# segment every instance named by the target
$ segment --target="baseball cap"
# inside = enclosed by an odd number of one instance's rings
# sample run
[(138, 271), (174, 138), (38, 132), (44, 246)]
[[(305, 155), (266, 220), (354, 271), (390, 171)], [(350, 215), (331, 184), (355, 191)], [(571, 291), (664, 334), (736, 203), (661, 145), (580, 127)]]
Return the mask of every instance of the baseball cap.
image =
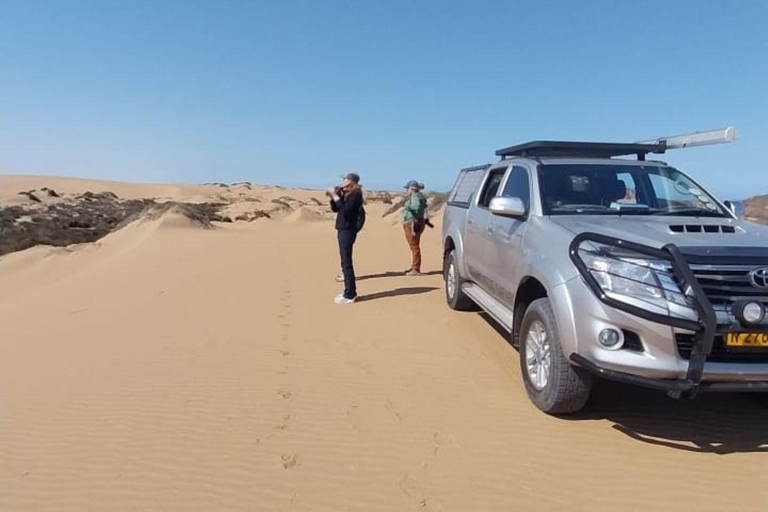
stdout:
[(349, 180), (354, 182), (355, 183), (359, 183), (360, 179), (360, 175), (354, 172), (350, 172), (341, 176), (344, 179), (349, 179)]
[(415, 188), (422, 189), (423, 185), (417, 181), (415, 180), (411, 180), (405, 185), (404, 189)]

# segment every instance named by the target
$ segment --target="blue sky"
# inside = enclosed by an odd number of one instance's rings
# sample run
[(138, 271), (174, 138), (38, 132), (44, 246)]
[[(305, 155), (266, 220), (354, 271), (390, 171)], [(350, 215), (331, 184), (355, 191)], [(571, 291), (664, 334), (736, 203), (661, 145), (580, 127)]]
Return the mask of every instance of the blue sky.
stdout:
[(496, 148), (535, 139), (630, 141), (734, 124), (742, 136), (733, 144), (669, 152), (664, 159), (690, 173), (725, 199), (768, 193), (768, 2), (762, 1), (444, 1), (108, 1), (0, 1), (0, 172), (67, 175), (137, 181), (170, 182), (247, 181), (314, 187), (331, 185), (342, 171), (358, 170), (367, 188), (396, 188), (412, 177), (437, 190), (450, 188), (459, 167), (493, 161)]

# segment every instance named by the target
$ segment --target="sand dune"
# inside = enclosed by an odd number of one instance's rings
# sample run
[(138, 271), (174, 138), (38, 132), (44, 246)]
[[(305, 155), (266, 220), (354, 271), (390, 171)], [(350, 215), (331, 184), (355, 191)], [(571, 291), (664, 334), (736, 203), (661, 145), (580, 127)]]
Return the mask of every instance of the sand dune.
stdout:
[(444, 307), (438, 229), (424, 234), (428, 275), (409, 279), (394, 272), (408, 266), (408, 249), (380, 202), (367, 205), (370, 217), (355, 249), (361, 302), (348, 308), (334, 305), (338, 256), (331, 222), (307, 221), (325, 209), (322, 193), (261, 187), (181, 186), (124, 184), (29, 177), (2, 177), (2, 200), (18, 191), (49, 187), (68, 193), (111, 191), (122, 197), (166, 197), (176, 201), (210, 202), (221, 194), (260, 196), (265, 204), (287, 195), (291, 208), (259, 222), (214, 223), (216, 229), (203, 229), (175, 208), (142, 218), (94, 243), (58, 248), (40, 246), (0, 257), (0, 511), (162, 510), (167, 511), (294, 511), (697, 510), (767, 510), (768, 498), (764, 474), (768, 449), (768, 406), (744, 395), (708, 396), (680, 403), (657, 393), (616, 386), (601, 386), (589, 412), (570, 420), (543, 416), (529, 403), (520, 379), (517, 353), (493, 326), (476, 313), (458, 314)]
[(313, 222), (332, 219), (332, 217), (323, 215), (323, 213), (304, 206), (302, 206), (292, 213), (285, 220), (292, 223), (303, 222)]

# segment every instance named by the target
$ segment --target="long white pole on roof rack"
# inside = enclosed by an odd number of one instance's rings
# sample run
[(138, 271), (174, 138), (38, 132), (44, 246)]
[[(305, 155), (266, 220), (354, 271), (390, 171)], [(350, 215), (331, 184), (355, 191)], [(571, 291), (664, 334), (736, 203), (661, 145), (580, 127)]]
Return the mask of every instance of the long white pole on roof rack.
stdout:
[(708, 145), (732, 142), (738, 137), (738, 133), (734, 127), (730, 126), (725, 128), (680, 135), (649, 140), (638, 142), (638, 144), (658, 144), (666, 142), (666, 149), (674, 149)]

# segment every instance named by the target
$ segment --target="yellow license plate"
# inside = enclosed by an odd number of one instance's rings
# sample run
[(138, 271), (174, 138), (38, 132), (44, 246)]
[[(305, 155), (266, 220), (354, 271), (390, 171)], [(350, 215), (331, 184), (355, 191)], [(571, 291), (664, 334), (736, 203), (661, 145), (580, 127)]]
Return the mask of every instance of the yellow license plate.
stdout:
[(764, 333), (728, 333), (726, 336), (726, 346), (733, 347), (764, 347), (768, 348), (768, 334)]

